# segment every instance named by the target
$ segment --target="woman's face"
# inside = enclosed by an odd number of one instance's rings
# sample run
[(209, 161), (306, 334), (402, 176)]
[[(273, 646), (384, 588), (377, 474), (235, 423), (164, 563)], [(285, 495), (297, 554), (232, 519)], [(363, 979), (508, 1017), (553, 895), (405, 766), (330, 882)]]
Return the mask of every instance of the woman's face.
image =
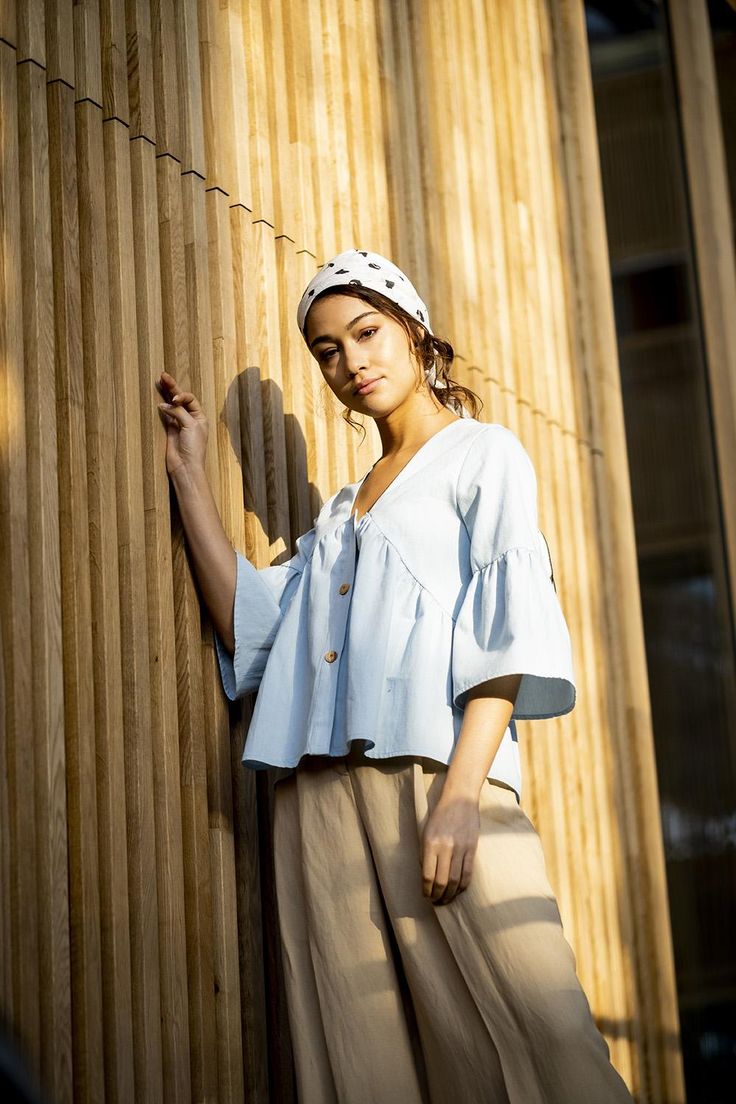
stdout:
[[(377, 310), (364, 300), (337, 293), (317, 300), (311, 307), (307, 316), (306, 334), (307, 342), (328, 384), (341, 403), (352, 410), (379, 417), (393, 410), (416, 391), (419, 374), (417, 361), (411, 350), (407, 334), (398, 322)], [(357, 386), (369, 380), (377, 381), (372, 387), (361, 392), (356, 391)]]

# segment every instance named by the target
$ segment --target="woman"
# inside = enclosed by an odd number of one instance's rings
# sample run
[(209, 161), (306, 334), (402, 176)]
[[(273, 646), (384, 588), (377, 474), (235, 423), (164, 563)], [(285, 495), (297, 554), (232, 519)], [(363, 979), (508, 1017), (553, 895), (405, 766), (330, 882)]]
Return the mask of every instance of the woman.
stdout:
[(296, 312), (300, 330), (326, 381), (347, 410), (375, 418), (384, 452), (367, 474), (329, 498), (287, 563), (256, 570), (227, 540), (203, 472), (208, 423), (196, 398), (164, 373), (167, 460), (203, 595), (212, 616), (223, 687), (231, 700), (258, 689), (242, 760), (255, 769), (280, 766), (288, 772), (275, 786), (274, 834), (276, 886), (288, 1005), (299, 1093), (302, 1104), (449, 1101), (525, 1104), (603, 1104), (632, 1101), (590, 1013), (547, 875), (538, 834), (520, 806), (521, 780), (515, 720), (565, 715), (576, 703), (571, 648), (537, 517), (535, 470), (519, 439), (504, 426), (477, 421), (477, 397), (448, 377), (453, 348), (432, 333), (427, 308), (404, 273), (379, 254), (350, 249), (325, 264), (305, 290)]

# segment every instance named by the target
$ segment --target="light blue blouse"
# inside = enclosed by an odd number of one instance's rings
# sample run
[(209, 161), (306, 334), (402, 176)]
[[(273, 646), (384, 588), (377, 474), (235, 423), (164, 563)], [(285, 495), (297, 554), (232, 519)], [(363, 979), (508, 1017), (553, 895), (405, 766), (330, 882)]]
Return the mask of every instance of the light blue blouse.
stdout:
[(238, 551), (234, 615), (235, 652), (231, 657), (215, 634), (221, 679), (230, 700), (258, 690), (242, 758), (250, 768), (295, 767), (305, 754), (346, 756), (351, 740), (364, 740), (367, 758), (414, 755), (449, 763), (460, 731), (467, 690), (489, 679), (512, 673), (523, 674), (512, 717), (487, 775), (522, 793), (516, 720), (562, 716), (574, 708), (576, 693), (570, 638), (553, 580), (551, 560), (537, 521), (537, 483), (532, 461), (515, 433), (502, 425), (465, 416), (445, 425), (420, 447), (368, 512), (357, 521), (351, 511), (363, 480), (344, 487), (324, 503), (311, 529), (296, 540), (296, 554), (287, 563), (257, 569)]

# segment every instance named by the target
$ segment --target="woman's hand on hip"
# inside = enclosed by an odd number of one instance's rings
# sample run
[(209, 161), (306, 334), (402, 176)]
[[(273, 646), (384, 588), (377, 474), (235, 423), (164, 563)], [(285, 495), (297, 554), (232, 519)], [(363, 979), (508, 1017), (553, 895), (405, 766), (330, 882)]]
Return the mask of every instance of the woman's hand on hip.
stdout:
[(181, 390), (173, 376), (163, 371), (156, 386), (165, 400), (158, 408), (165, 426), (167, 436), (166, 451), (166, 463), (168, 474), (173, 475), (183, 467), (200, 470), (204, 468), (208, 435), (208, 422), (200, 403), (193, 393)]
[(423, 831), (421, 845), (423, 894), (437, 904), (447, 904), (467, 888), (470, 881), (480, 830), (480, 815), (478, 802), (470, 798), (455, 796), (445, 797), (441, 795), (428, 818)]

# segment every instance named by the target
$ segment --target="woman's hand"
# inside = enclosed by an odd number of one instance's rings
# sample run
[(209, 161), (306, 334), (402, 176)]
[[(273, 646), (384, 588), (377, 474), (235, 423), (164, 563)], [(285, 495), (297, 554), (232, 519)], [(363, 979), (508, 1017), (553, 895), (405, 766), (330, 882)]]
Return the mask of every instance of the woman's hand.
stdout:
[(464, 891), (469, 884), (480, 831), (480, 815), (478, 802), (466, 797), (441, 795), (426, 822), (422, 836), (422, 871), (423, 893), (436, 904), (447, 904), (459, 893)]
[(175, 379), (168, 372), (162, 372), (156, 386), (165, 400), (158, 408), (165, 426), (167, 435), (166, 454), (166, 466), (170, 476), (184, 468), (204, 470), (208, 432), (208, 421), (197, 398), (191, 392), (181, 391)]

